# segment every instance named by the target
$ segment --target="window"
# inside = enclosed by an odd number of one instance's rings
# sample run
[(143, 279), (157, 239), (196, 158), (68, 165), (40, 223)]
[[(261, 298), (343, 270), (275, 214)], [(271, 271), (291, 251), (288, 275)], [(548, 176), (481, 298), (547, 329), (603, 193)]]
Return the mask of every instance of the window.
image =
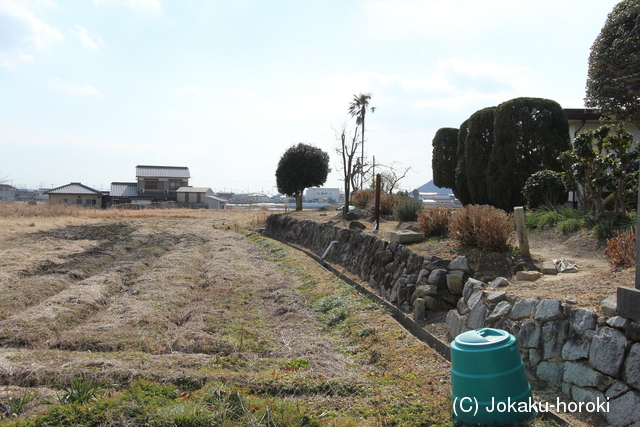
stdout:
[(68, 203), (68, 199), (64, 198), (63, 201), (64, 203)]
[(92, 201), (92, 205), (96, 205), (97, 203), (97, 202), (94, 198)]
[(181, 187), (184, 184), (180, 181), (170, 181), (169, 184), (169, 189), (174, 191)]
[(76, 202), (78, 206), (79, 205), (82, 205), (82, 199), (80, 198), (78, 198)]
[(149, 180), (145, 181), (145, 189), (150, 190), (154, 190), (158, 189), (158, 181), (156, 180)]

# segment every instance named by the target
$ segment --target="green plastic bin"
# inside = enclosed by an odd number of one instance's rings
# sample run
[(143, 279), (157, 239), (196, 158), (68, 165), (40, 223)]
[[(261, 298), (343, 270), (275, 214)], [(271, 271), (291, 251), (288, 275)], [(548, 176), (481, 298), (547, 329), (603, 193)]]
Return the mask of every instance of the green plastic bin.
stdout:
[(481, 328), (458, 335), (451, 344), (452, 417), (455, 424), (518, 424), (531, 420), (537, 416), (529, 385), (514, 336), (505, 331), (491, 328)]

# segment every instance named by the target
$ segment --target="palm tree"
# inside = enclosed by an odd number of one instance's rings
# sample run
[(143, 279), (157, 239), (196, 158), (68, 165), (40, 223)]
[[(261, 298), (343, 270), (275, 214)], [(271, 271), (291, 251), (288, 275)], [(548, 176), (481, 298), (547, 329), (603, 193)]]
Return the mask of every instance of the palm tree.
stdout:
[[(355, 95), (349, 106), (349, 112), (352, 117), (356, 117), (356, 124), (361, 126), (361, 148), (362, 152), (360, 161), (360, 165), (364, 165), (364, 161), (365, 119), (366, 112), (369, 108), (373, 114), (375, 107), (370, 107), (369, 102), (372, 96), (372, 93), (360, 93), (359, 95)], [(364, 167), (362, 170), (361, 183), (360, 182), (362, 188), (364, 185)]]

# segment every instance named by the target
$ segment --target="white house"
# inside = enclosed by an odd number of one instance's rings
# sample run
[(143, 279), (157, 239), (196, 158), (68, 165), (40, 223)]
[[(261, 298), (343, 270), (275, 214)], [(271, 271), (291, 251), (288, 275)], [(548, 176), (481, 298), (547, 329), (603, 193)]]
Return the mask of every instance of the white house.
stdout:
[(304, 200), (308, 202), (319, 201), (326, 201), (332, 203), (340, 201), (340, 188), (321, 188), (313, 187), (306, 190)]
[(87, 186), (78, 182), (72, 182), (72, 183), (46, 191), (45, 193), (49, 195), (49, 201), (53, 203), (61, 203), (89, 207), (102, 207), (102, 192)]
[[(596, 109), (584, 108), (579, 108), (577, 109), (564, 109), (566, 115), (568, 120), (571, 142), (572, 142), (580, 131), (587, 130), (594, 130), (605, 124), (613, 125), (613, 122), (604, 122), (600, 121), (601, 114)], [(633, 135), (635, 141), (640, 140), (640, 130), (632, 126), (626, 125), (625, 129)]]

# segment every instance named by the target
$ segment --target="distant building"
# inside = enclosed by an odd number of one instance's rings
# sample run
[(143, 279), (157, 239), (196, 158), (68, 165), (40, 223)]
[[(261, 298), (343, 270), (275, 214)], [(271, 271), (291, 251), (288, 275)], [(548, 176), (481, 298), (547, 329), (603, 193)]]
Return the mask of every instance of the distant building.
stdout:
[(190, 174), (188, 167), (137, 165), (136, 168), (137, 190), (137, 195), (135, 199), (142, 200), (146, 200), (155, 202), (160, 201), (177, 201), (177, 190), (182, 187), (187, 187)]
[(340, 201), (341, 192), (339, 188), (321, 188), (313, 187), (307, 189), (305, 193), (304, 201), (311, 202), (322, 202), (335, 203)]
[(133, 182), (112, 182), (109, 193), (109, 201), (110, 205), (116, 205), (126, 203), (130, 203), (132, 198), (136, 197), (138, 194), (138, 188), (137, 183)]
[(425, 207), (441, 205), (455, 207), (462, 207), (461, 203), (456, 199), (451, 189), (436, 187), (432, 180), (417, 189), (419, 193), (419, 197), (424, 203)]
[(203, 187), (182, 187), (177, 190), (177, 201), (180, 206), (185, 206), (197, 208), (220, 209), (226, 209), (227, 200), (217, 197), (211, 188)]
[(78, 182), (72, 182), (72, 183), (46, 191), (45, 193), (49, 196), (49, 201), (55, 203), (62, 203), (87, 207), (102, 207), (103, 199), (103, 194), (99, 191)]
[[(580, 131), (587, 130), (594, 130), (605, 124), (616, 124), (613, 122), (604, 122), (600, 121), (601, 115), (596, 109), (582, 108), (576, 109), (564, 109), (569, 125), (570, 136), (572, 142)], [(640, 139), (640, 130), (630, 125), (626, 125), (625, 129), (634, 135), (634, 141)]]
[(14, 187), (10, 185), (6, 184), (0, 184), (0, 202), (11, 202), (15, 201), (16, 197), (16, 193), (17, 189)]
[(219, 192), (218, 191), (217, 196), (223, 199), (229, 200), (233, 198), (235, 196), (233, 192)]

